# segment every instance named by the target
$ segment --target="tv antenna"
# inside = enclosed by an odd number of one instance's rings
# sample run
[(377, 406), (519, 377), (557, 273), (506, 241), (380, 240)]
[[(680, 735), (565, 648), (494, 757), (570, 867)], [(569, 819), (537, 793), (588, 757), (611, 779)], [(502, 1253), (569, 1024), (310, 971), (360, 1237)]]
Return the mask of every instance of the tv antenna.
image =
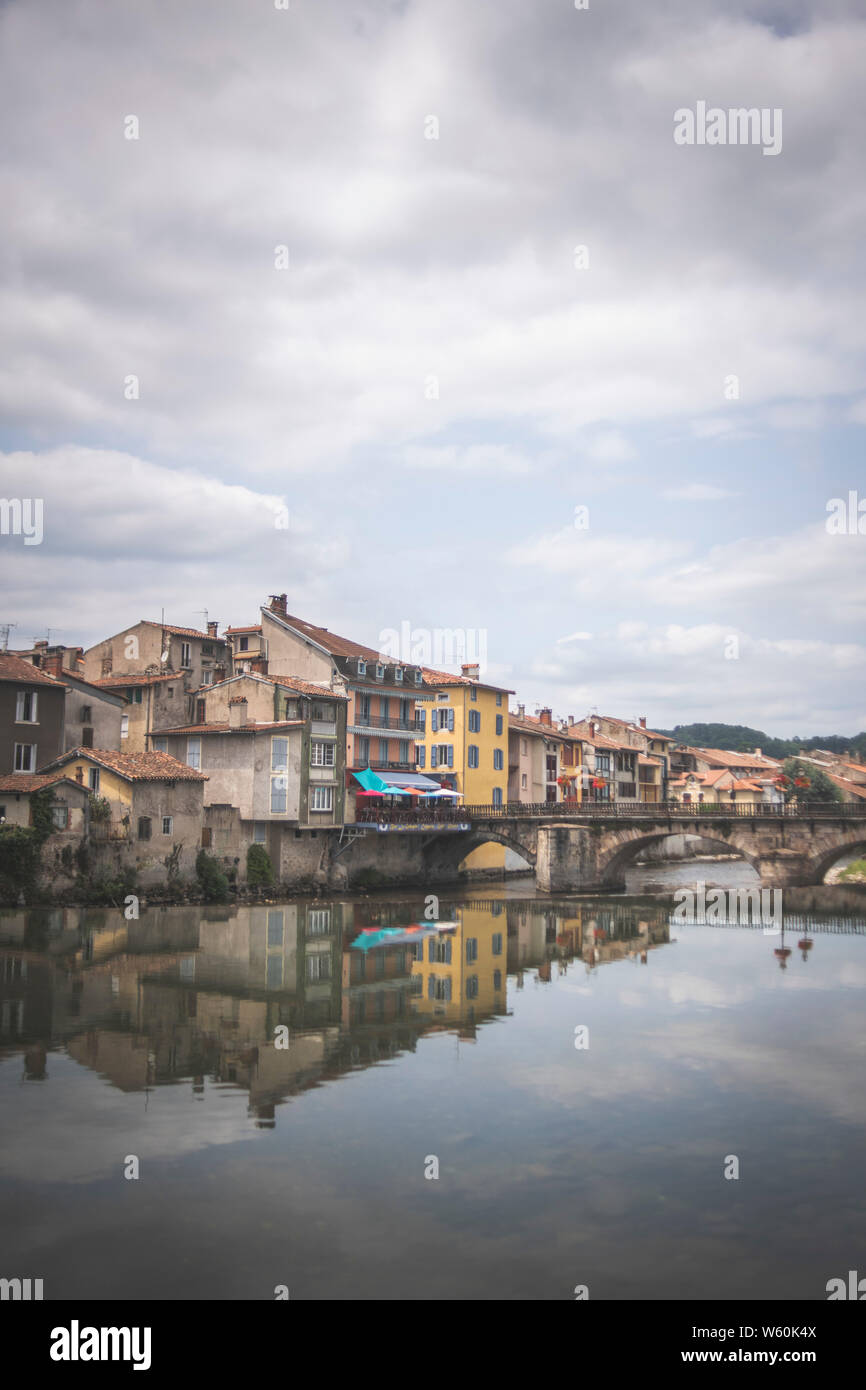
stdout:
[(12, 622), (0, 624), (0, 650), (5, 651), (8, 649), (8, 642), (11, 629), (17, 627), (17, 623)]

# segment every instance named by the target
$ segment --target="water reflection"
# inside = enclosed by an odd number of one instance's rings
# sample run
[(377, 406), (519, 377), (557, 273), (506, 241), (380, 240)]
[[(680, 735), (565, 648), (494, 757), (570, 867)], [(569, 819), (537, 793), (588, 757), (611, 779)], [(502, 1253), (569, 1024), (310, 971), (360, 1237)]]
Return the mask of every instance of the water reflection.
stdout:
[(506, 1014), (506, 977), (522, 990), (527, 970), (544, 982), (578, 964), (591, 973), (602, 964), (627, 958), (646, 963), (648, 952), (671, 939), (666, 906), (647, 903), (636, 913), (633, 904), (612, 900), (548, 907), (535, 901), (482, 900), (441, 905), (448, 921), (437, 930), (423, 917), (423, 902), (296, 902), (254, 907), (154, 909), (127, 923), (120, 911), (68, 909), (1, 914), (0, 1056), (21, 1052), (25, 1081), (47, 1079), (50, 1052), (58, 1048), (124, 1092), (190, 1080), (195, 1094), (202, 1094), (205, 1077), (248, 1092), (250, 1112), (262, 1127), (273, 1126), (276, 1109), (286, 1098), (347, 1071), (375, 1065), (415, 1048), (420, 1035), (444, 1030), (470, 1041), (484, 1024)]

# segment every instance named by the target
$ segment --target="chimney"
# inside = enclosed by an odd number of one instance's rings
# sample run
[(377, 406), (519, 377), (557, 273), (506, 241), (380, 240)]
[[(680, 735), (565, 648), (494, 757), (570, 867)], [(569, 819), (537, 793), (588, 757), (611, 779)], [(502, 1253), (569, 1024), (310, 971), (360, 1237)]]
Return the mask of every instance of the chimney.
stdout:
[(229, 701), (229, 722), (230, 728), (238, 728), (244, 726), (247, 721), (247, 700), (243, 697), (235, 697)]
[(270, 595), (270, 610), (275, 613), (283, 617), (287, 617), (287, 595), (283, 593), (278, 595)]
[(480, 667), (479, 663), (465, 663), (461, 665), (462, 676), (472, 681), (478, 681), (480, 677)]
[(216, 639), (218, 636), (218, 622), (215, 620), (209, 620), (207, 624), (207, 632), (210, 637)]
[(63, 653), (56, 653), (45, 657), (41, 664), (42, 669), (48, 674), (58, 679), (62, 678), (63, 672)]
[(754, 755), (759, 758), (762, 756), (762, 751), (760, 747), (756, 747), (754, 751)]
[(644, 729), (646, 729), (646, 717), (644, 716), (639, 718), (639, 726)]
[(552, 708), (545, 707), (540, 709), (539, 714), (539, 722), (547, 726), (552, 726)]
[(46, 649), (49, 644), (47, 639), (42, 639), (34, 641), (34, 649)]
[(517, 709), (517, 717), (521, 719), (525, 718), (525, 704), (518, 704)]

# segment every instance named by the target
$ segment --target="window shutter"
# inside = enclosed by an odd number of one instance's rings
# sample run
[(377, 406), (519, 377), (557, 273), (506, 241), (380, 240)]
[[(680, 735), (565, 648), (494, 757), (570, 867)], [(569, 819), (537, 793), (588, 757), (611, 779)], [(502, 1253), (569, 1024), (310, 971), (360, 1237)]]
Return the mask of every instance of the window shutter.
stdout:
[(438, 752), (436, 746), (431, 747), (431, 764), (430, 762), (431, 769), (436, 768), (438, 764)]
[(454, 709), (449, 709), (448, 714), (448, 731), (454, 731)]
[(445, 980), (445, 989), (444, 996), (446, 1001), (450, 1002), (452, 997), (452, 983), (450, 977)]
[(453, 766), (453, 745), (448, 745), (448, 766), (451, 767)]
[(435, 990), (435, 978), (431, 973), (428, 978), (428, 997), (430, 1000), (434, 1000)]
[(434, 709), (431, 712), (431, 732), (438, 732), (438, 711)]
[(446, 963), (451, 965), (452, 959), (452, 940), (449, 936), (446, 940)]

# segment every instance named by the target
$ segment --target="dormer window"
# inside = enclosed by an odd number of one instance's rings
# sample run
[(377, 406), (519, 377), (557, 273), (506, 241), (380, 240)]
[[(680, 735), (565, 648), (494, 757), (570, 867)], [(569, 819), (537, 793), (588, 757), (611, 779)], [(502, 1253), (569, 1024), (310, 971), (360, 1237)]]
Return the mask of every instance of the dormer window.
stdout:
[(394, 670), (394, 675), (395, 683), (401, 683), (403, 680), (403, 668), (397, 666)]
[(362, 676), (366, 674), (366, 661), (362, 659), (358, 659), (357, 664), (357, 671), (358, 675)]
[(423, 677), (421, 669), (415, 669), (414, 676), (415, 684), (419, 686), (422, 684)]
[(385, 668), (383, 664), (377, 663), (375, 670), (375, 675), (377, 680), (383, 680), (385, 673)]

